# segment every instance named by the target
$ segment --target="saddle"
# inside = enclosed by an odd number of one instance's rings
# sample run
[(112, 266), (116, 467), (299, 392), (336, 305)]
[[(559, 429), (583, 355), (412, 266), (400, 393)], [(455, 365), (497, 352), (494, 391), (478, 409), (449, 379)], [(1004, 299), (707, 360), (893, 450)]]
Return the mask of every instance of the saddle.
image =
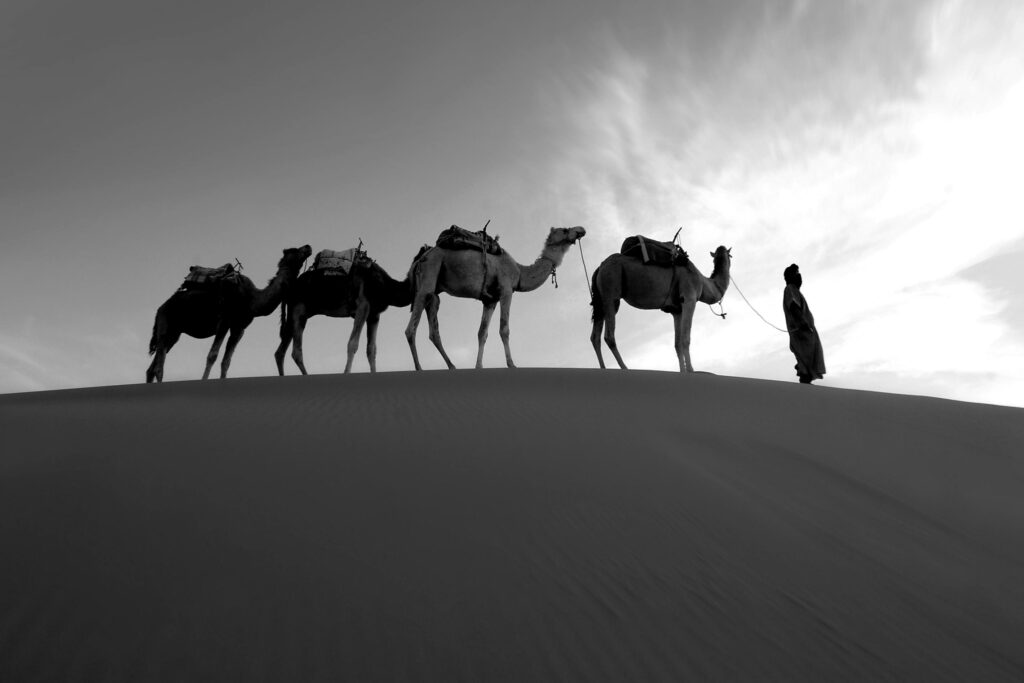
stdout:
[(347, 275), (356, 264), (360, 265), (370, 260), (364, 251), (359, 247), (338, 251), (326, 249), (320, 251), (316, 256), (311, 269), (328, 275)]
[(436, 242), (437, 247), (454, 250), (473, 250), (495, 255), (501, 255), (505, 251), (499, 246), (497, 238), (487, 234), (485, 230), (474, 232), (453, 225), (440, 233)]
[(664, 266), (683, 265), (688, 261), (688, 256), (684, 250), (674, 242), (657, 241), (638, 235), (626, 237), (619, 252), (626, 256), (639, 259), (646, 265)]
[(240, 274), (232, 264), (228, 263), (216, 268), (203, 267), (196, 265), (191, 266), (188, 273), (183, 282), (181, 289), (203, 289), (225, 284), (237, 284), (240, 280)]

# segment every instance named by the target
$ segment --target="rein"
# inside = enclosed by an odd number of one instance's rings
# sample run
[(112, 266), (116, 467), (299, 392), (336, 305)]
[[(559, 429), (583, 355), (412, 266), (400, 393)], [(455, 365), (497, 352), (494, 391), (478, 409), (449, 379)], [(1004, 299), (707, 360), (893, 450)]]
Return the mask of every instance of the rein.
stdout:
[[(727, 314), (724, 310), (721, 299), (717, 303), (720, 307), (720, 312), (715, 312), (713, 308), (713, 304), (708, 304), (710, 310), (712, 314), (721, 318), (725, 320)], [(724, 294), (722, 298), (724, 299)]]
[(593, 301), (593, 292), (590, 278), (588, 273), (586, 264), (582, 248), (582, 242), (583, 238), (581, 237), (577, 242), (579, 249), (581, 260), (583, 266), (586, 283), (590, 294), (591, 301)]
[(736, 288), (740, 295), (747, 304), (764, 323), (781, 332), (789, 334), (787, 330), (778, 327), (771, 323), (760, 314), (753, 306), (745, 296), (734, 279), (730, 276), (730, 281)]

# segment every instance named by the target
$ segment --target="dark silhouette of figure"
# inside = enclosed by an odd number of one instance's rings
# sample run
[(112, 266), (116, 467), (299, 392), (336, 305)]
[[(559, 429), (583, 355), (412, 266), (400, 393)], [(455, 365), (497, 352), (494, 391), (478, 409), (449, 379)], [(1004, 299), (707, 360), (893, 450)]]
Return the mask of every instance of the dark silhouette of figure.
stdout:
[(394, 280), (375, 262), (367, 258), (354, 264), (347, 274), (314, 269), (302, 274), (285, 295), (281, 311), (280, 344), (275, 353), (275, 359), (280, 376), (284, 374), (284, 360), (289, 344), (293, 344), (292, 357), (303, 375), (307, 374), (303, 357), (303, 336), (307, 321), (311, 316), (322, 315), (338, 318), (352, 317), (354, 322), (347, 348), (346, 374), (350, 374), (362, 329), (366, 325), (366, 352), (371, 372), (376, 372), (376, 333), (381, 314), (390, 306), (403, 307), (411, 304), (413, 293), (408, 278), (401, 282)]
[(800, 382), (809, 384), (816, 379), (821, 379), (826, 372), (823, 350), (820, 339), (814, 324), (814, 319), (806, 300), (800, 290), (802, 283), (802, 277), (796, 264), (792, 264), (784, 270), (785, 286), (783, 304), (786, 322), (790, 340), (790, 349), (794, 354), (797, 361), (795, 367)]
[(305, 245), (298, 248), (285, 249), (277, 267), (277, 272), (265, 288), (260, 289), (247, 277), (238, 273), (229, 283), (222, 281), (209, 286), (194, 288), (184, 285), (157, 309), (149, 350), (154, 357), (146, 373), (146, 382), (162, 382), (165, 357), (183, 333), (199, 339), (214, 337), (214, 341), (207, 358), (203, 379), (207, 379), (216, 360), (225, 337), (228, 339), (221, 365), (221, 379), (226, 377), (235, 347), (254, 318), (271, 315), (281, 302), (287, 287), (297, 279), (302, 265), (311, 254), (311, 246)]

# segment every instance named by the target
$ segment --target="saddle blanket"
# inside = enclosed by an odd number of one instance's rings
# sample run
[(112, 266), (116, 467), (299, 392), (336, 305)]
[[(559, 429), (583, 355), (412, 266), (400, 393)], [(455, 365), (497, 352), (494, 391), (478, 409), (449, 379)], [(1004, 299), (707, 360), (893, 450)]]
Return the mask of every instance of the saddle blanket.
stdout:
[(638, 235), (625, 238), (620, 250), (621, 254), (639, 259), (646, 265), (668, 266), (686, 264), (688, 256), (684, 250), (673, 242), (665, 242), (653, 240)]
[(319, 252), (315, 257), (312, 269), (316, 271), (323, 271), (327, 274), (348, 274), (355, 263), (368, 260), (364, 251), (354, 248), (340, 251), (325, 249)]
[(436, 246), (447, 249), (456, 250), (475, 250), (494, 255), (500, 255), (505, 252), (498, 244), (497, 238), (490, 236), (484, 231), (471, 232), (453, 224), (452, 226), (440, 233), (436, 242)]
[(229, 263), (222, 266), (215, 268), (204, 267), (196, 265), (190, 267), (188, 275), (184, 278), (183, 287), (188, 288), (200, 287), (214, 285), (223, 282), (237, 282), (240, 275), (232, 264)]

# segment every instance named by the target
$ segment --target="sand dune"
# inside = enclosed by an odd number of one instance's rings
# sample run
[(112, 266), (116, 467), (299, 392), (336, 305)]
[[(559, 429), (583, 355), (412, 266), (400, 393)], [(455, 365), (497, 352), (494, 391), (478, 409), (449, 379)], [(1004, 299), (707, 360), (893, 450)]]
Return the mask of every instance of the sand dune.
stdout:
[(0, 649), (0, 681), (351, 681), (1024, 680), (1024, 410), (697, 374), (526, 369), (244, 379), (144, 385), (0, 396)]

